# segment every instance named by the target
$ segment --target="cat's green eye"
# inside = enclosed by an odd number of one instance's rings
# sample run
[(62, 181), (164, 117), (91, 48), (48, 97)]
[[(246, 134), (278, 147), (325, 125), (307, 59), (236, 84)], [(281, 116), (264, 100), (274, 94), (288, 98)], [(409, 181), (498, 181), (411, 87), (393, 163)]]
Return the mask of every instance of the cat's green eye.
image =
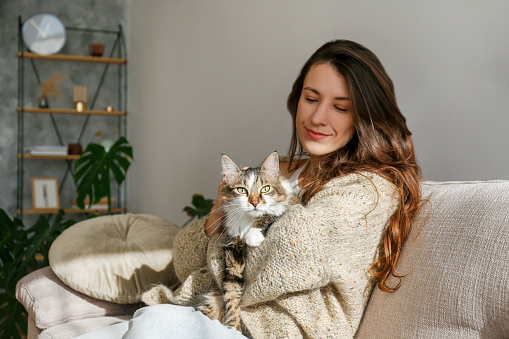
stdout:
[(261, 190), (261, 193), (266, 193), (270, 191), (270, 186), (266, 185), (268, 186), (264, 186)]
[(246, 194), (247, 192), (247, 190), (246, 189), (242, 187), (238, 187), (237, 190), (238, 193), (242, 194)]

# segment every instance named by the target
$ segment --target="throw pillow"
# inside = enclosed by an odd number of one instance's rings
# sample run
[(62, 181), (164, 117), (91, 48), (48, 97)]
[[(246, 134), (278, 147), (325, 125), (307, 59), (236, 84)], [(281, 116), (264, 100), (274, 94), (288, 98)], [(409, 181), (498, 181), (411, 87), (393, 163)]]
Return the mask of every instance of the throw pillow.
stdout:
[(173, 268), (172, 253), (173, 240), (180, 229), (177, 225), (155, 216), (143, 214), (128, 214), (122, 215), (104, 216), (86, 220), (78, 223), (63, 232), (53, 243), (49, 252), (50, 265), (56, 275), (67, 285), (75, 290), (84, 294), (99, 299), (124, 304), (132, 304), (140, 301), (139, 295), (152, 284), (160, 283), (171, 286), (178, 282)]
[(44, 267), (29, 274), (18, 281), (16, 288), (16, 297), (25, 308), (30, 318), (29, 322), (33, 321), (35, 326), (40, 330), (44, 330), (70, 321), (87, 318), (93, 318), (125, 316), (130, 317), (141, 306), (140, 304), (130, 305), (123, 305), (95, 299), (89, 296), (79, 293), (65, 285), (53, 272), (50, 267)]

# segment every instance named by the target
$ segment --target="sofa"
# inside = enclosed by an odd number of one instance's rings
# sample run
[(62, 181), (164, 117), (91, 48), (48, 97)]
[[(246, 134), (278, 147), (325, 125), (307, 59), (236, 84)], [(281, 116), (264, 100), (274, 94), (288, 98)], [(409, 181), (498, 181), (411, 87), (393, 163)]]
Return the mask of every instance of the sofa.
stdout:
[[(509, 338), (509, 180), (470, 182), (422, 182), (423, 206), (416, 219), (397, 266), (397, 274), (406, 276), (401, 278), (401, 287), (393, 294), (374, 289), (356, 335), (357, 339), (374, 338)], [(175, 225), (154, 216), (140, 215), (126, 215), (113, 217), (101, 217), (91, 221), (80, 222), (64, 232), (53, 244), (50, 251), (50, 267), (40, 269), (29, 274), (18, 282), (16, 296), (28, 312), (28, 338), (70, 338), (109, 325), (128, 321), (141, 305), (137, 303), (138, 293), (152, 283), (161, 282), (170, 285), (178, 283), (172, 269), (171, 242), (179, 228)], [(103, 265), (99, 270), (114, 271), (119, 266), (126, 265), (125, 257), (129, 263), (136, 262), (132, 267), (126, 267), (109, 277), (92, 277), (98, 265)], [(153, 233), (149, 240), (133, 245), (128, 242), (133, 231), (137, 238), (148, 233)], [(103, 255), (111, 249), (115, 237), (126, 248), (114, 255)], [(101, 234), (84, 248), (79, 248), (80, 243), (85, 242), (89, 233)], [(116, 229), (117, 235), (105, 235), (106, 230)], [(395, 285), (400, 282), (398, 278), (390, 278), (389, 283)], [(78, 284), (88, 279), (90, 287)], [(154, 257), (163, 258), (161, 262), (153, 263)], [(81, 258), (88, 255), (93, 258), (88, 261)], [(135, 274), (141, 272), (142, 277), (150, 276), (145, 280)], [(132, 287), (127, 286), (126, 281), (133, 281)], [(104, 280), (97, 285), (93, 286), (98, 280)]]

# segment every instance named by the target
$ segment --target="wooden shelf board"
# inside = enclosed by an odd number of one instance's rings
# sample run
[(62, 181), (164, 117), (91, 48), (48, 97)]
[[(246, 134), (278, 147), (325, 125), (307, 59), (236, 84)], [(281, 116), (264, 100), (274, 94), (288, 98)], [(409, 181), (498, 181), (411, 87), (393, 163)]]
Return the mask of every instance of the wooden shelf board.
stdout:
[[(68, 209), (63, 209), (66, 214), (70, 214), (75, 213), (77, 214), (82, 213), (106, 213), (109, 211), (106, 209), (85, 209), (87, 210), (75, 209), (70, 208)], [(57, 213), (59, 209), (24, 209), (22, 214), (40, 214)], [(125, 209), (117, 208), (112, 208), (112, 213), (119, 213), (126, 212), (129, 210)], [(20, 210), (17, 210), (17, 213), (20, 214)]]
[(40, 113), (49, 114), (53, 113), (60, 114), (74, 114), (97, 115), (103, 115), (118, 116), (127, 115), (129, 112), (119, 111), (115, 111), (109, 112), (105, 110), (84, 110), (80, 112), (74, 109), (70, 109), (48, 108), (40, 108), (26, 107), (22, 108), (18, 107), (16, 110), (17, 112), (36, 113)]
[(76, 160), (80, 158), (80, 155), (67, 155), (63, 156), (57, 155), (42, 155), (22, 154), (24, 155), (17, 154), (18, 159), (19, 158), (30, 159), (67, 159)]
[(55, 54), (51, 55), (41, 55), (29, 52), (22, 53), (18, 52), (15, 57), (21, 58), (19, 57), (38, 59), (56, 60), (65, 61), (89, 62), (100, 63), (104, 63), (123, 64), (129, 61), (126, 59), (115, 58), (97, 57), (88, 56), (70, 55)]

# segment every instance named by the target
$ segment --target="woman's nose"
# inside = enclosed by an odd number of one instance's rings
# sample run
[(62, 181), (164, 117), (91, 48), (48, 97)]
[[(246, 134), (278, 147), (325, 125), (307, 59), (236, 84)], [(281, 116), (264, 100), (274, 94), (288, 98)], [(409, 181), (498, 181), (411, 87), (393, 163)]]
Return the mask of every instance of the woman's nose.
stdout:
[(315, 125), (325, 125), (327, 122), (327, 108), (325, 104), (324, 103), (320, 103), (316, 108), (311, 117), (311, 122)]

